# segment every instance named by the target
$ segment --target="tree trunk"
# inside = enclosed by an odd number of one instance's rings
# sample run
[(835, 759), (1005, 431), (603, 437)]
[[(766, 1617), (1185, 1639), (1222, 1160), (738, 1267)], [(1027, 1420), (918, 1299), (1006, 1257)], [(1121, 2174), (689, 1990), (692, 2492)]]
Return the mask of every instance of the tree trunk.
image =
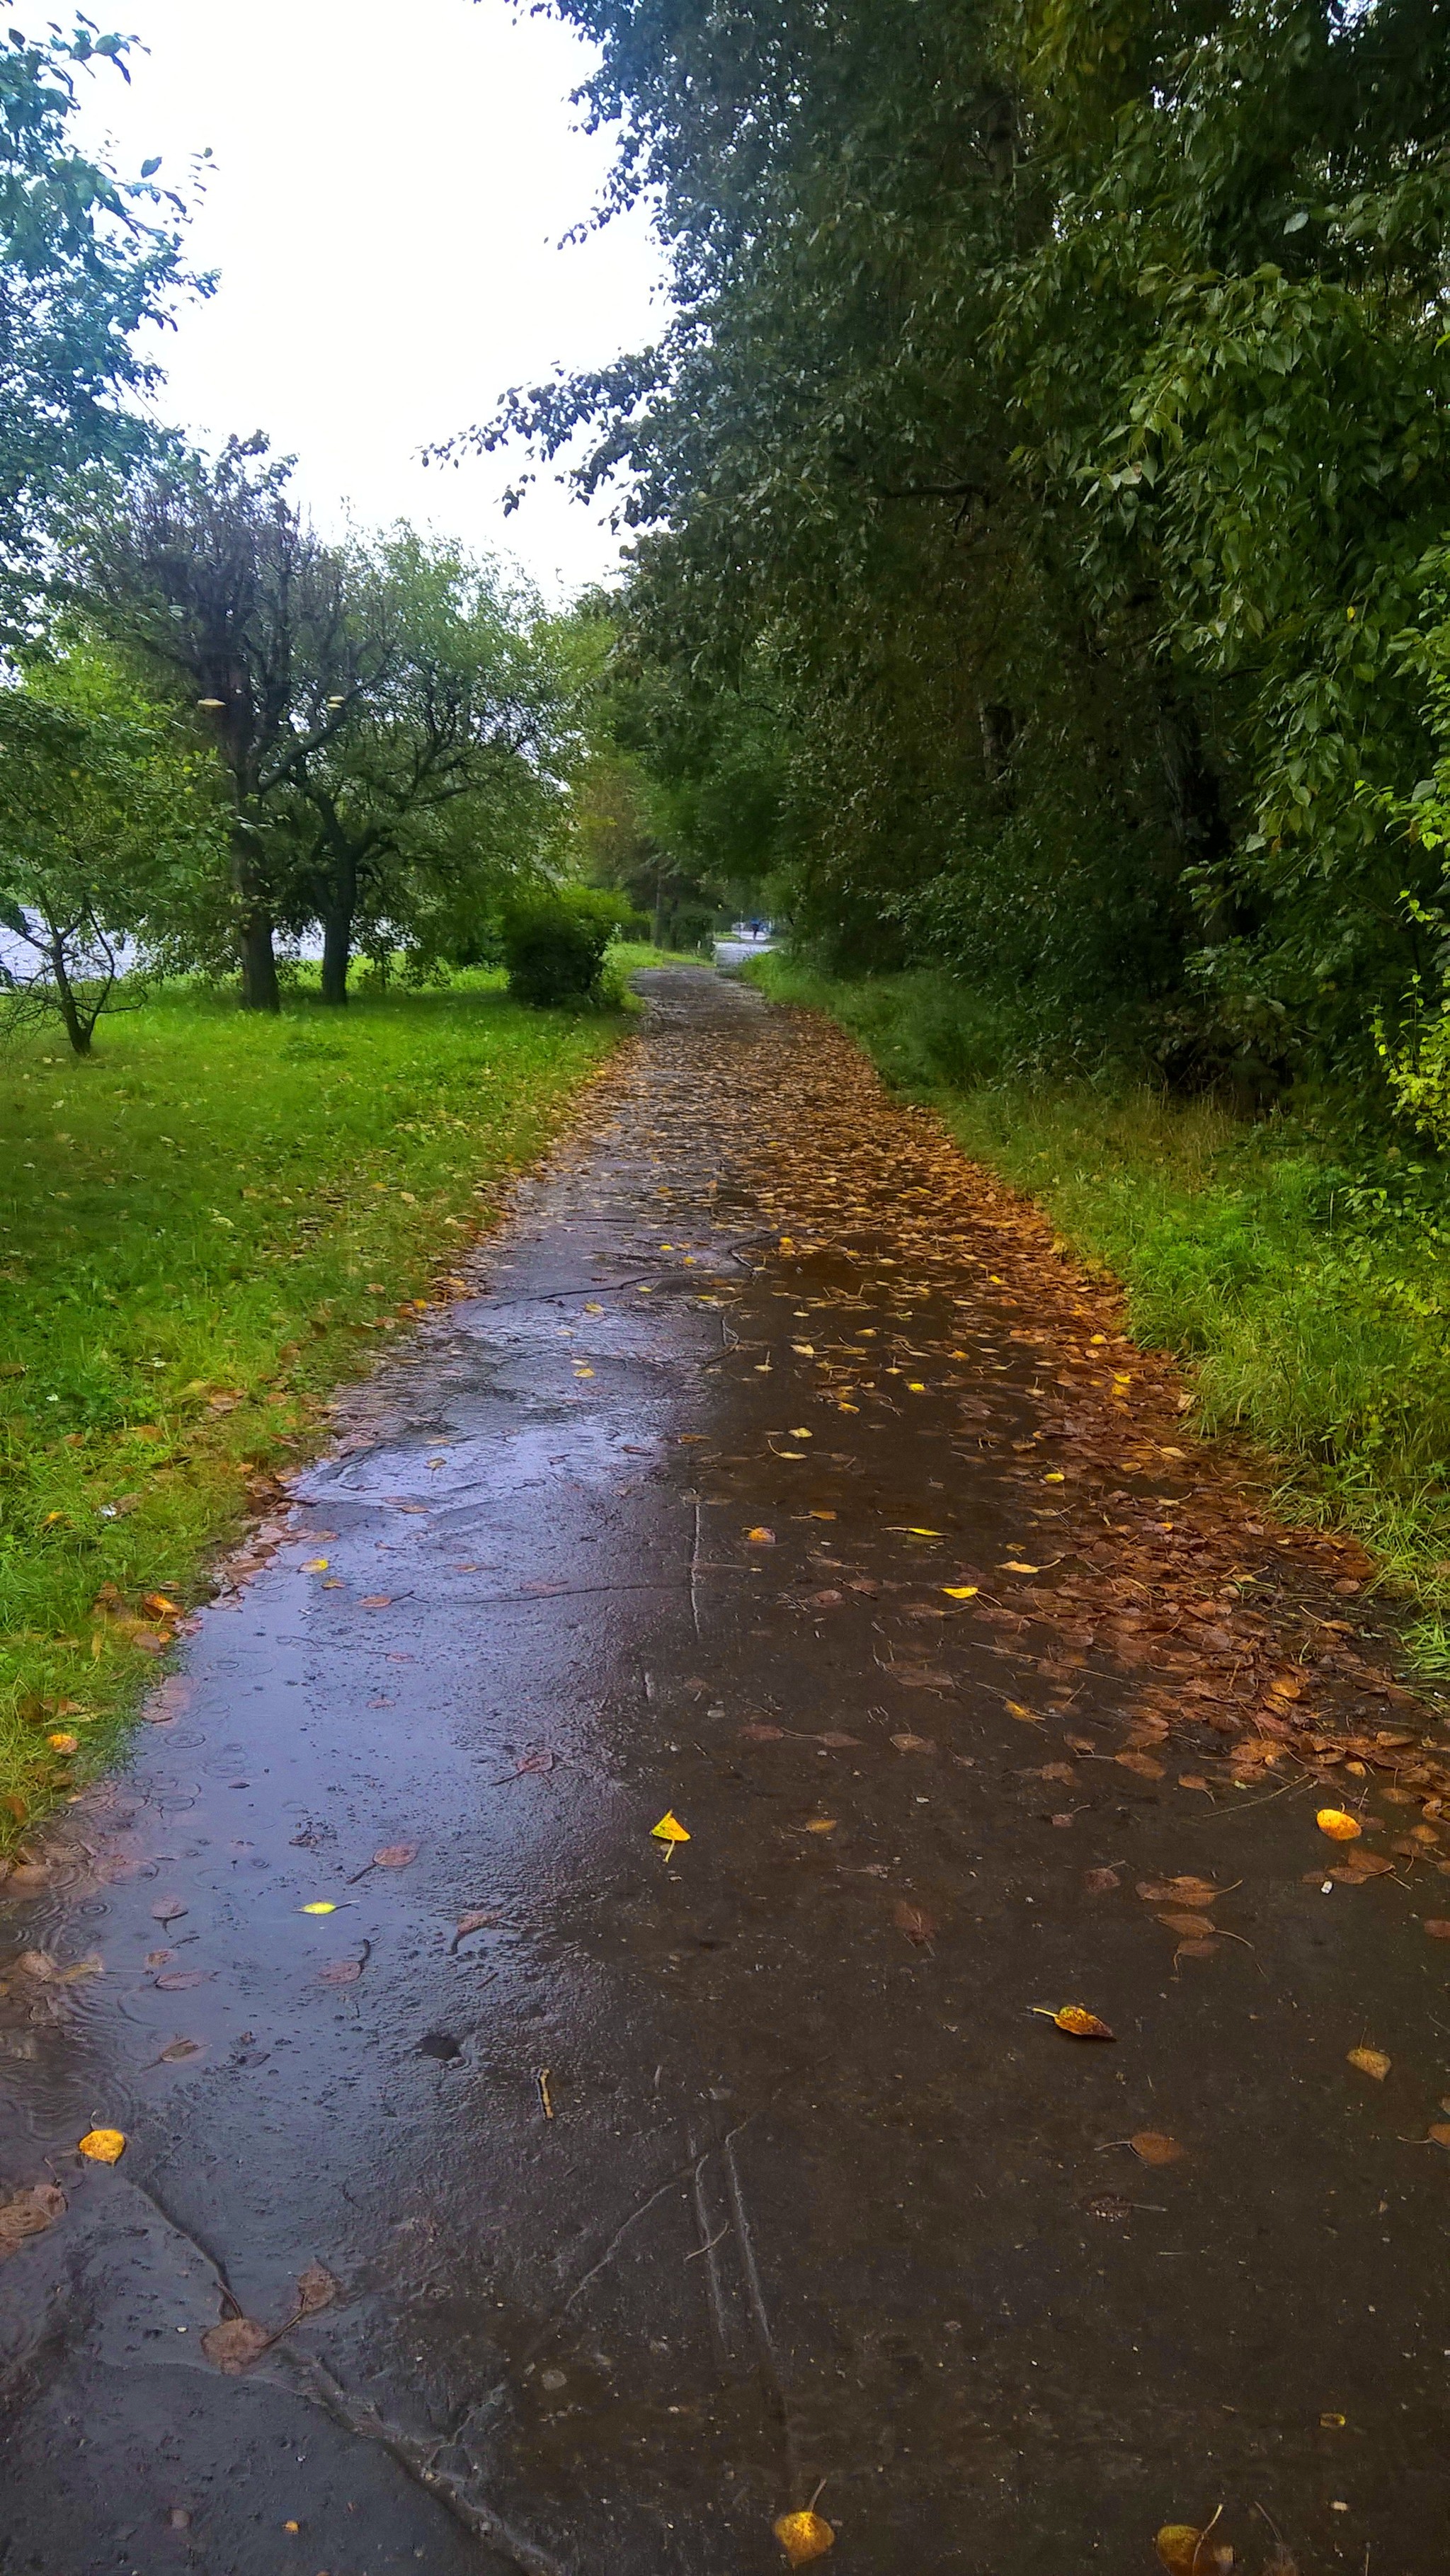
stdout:
[(323, 919), (324, 939), (321, 978), (321, 998), (325, 1005), (346, 1006), (348, 999), (348, 978), (352, 931), (352, 908), (348, 906), (329, 911)]
[(276, 1014), (281, 1009), (273, 941), (273, 922), (256, 866), (253, 829), (239, 806), (231, 826), (231, 868), (233, 884), (240, 903), (238, 935), (242, 1007)]
[(66, 967), (63, 940), (53, 932), (50, 941), (51, 960), (61, 1014), (72, 1049), (77, 1055), (84, 1056), (92, 1052), (93, 1020), (88, 1023), (79, 1009)]
[(280, 1010), (280, 997), (273, 943), (273, 925), (269, 914), (260, 906), (244, 915), (238, 932), (241, 967), (241, 999), (243, 1008), (277, 1014)]

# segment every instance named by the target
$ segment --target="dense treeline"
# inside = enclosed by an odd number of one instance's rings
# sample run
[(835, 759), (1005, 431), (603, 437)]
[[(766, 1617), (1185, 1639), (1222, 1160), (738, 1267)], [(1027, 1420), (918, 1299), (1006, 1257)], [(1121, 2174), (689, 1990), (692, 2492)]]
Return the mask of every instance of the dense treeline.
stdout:
[(656, 348), (601, 373), (517, 395), (481, 437), (527, 432), (597, 486), (622, 468), (639, 541), (619, 699), (657, 788), (707, 804), (754, 746), (756, 868), (775, 871), (801, 930), (842, 964), (936, 958), (1027, 1012), (1042, 1044), (1129, 1042), (1185, 1083), (1232, 1075), (1261, 1092), (1306, 1069), (1363, 1082), (1388, 1052), (1403, 1094), (1432, 1116), (1447, 929), (1441, 844), (1450, 789), (1450, 350), (1446, 315), (1450, 7), (1422, 0), (711, 0), (556, 0), (603, 52), (589, 100), (621, 129), (617, 191), (653, 190), (672, 255), (678, 314)]
[(231, 438), (210, 458), (156, 427), (138, 401), (160, 383), (142, 336), (211, 285), (184, 266), (187, 197), (157, 186), (155, 162), (128, 181), (74, 144), (82, 81), (124, 66), (128, 43), (78, 22), (35, 41), (12, 29), (0, 49), (0, 1020), (58, 1014), (76, 1053), (88, 1053), (100, 1012), (159, 973), (239, 974), (242, 1002), (265, 1012), (279, 1008), (279, 960), (321, 947), (321, 999), (345, 1003), (353, 958), (422, 975), (494, 953), (508, 902), (557, 874), (566, 836), (567, 783), (601, 658), (590, 623), (549, 617), (517, 577), (404, 527), (329, 545), (310, 526), (263, 437)]

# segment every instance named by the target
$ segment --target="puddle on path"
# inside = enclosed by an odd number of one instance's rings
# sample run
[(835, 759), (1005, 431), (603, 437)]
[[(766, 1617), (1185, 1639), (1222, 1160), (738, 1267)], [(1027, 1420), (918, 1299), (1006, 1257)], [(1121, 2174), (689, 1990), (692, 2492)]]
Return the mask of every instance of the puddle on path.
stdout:
[[(556, 2571), (578, 2576), (747, 2576), (782, 2564), (769, 2524), (822, 2481), (843, 2576), (1151, 2569), (1157, 2524), (1222, 2518), (1243, 2568), (1267, 2568), (1278, 2528), (1302, 2575), (1428, 2570), (1440, 2563), (1447, 2380), (1439, 2291), (1450, 2155), (1425, 2139), (1450, 2094), (1439, 1804), (1427, 1719), (1357, 1646), (1351, 1560), (1278, 1535), (1174, 1437), (1173, 1392), (1011, 1202), (971, 1179), (926, 1119), (891, 1107), (842, 1041), (704, 973), (652, 975), (649, 1038), (488, 1251), (488, 1283), (357, 1395), (336, 1455), (308, 1475), (271, 1566), (201, 1620), (176, 1705), (113, 1787), (76, 1808), (45, 1880), (0, 1929), (0, 2072), (6, 2188), (58, 2181), (69, 2209), (0, 2266), (5, 2576)], [(221, 2373), (202, 2338), (239, 2311), (278, 2337), (246, 2373)], [(1106, 2017), (1113, 2046), (1067, 2040), (1034, 2010), (1074, 2002)], [(74, 2142), (96, 2124), (126, 2131), (118, 2166), (82, 2166)], [(320, 2262), (338, 2293), (294, 2326), (300, 2277)], [(1313, 1824), (1331, 1798), (1367, 1828), (1339, 1850)], [(692, 1837), (668, 1856), (650, 1830), (668, 1808)], [(1382, 2082), (1346, 2063), (1364, 2045), (1393, 2060)], [(1184, 2150), (1155, 2165), (1126, 2142), (1148, 2135)]]

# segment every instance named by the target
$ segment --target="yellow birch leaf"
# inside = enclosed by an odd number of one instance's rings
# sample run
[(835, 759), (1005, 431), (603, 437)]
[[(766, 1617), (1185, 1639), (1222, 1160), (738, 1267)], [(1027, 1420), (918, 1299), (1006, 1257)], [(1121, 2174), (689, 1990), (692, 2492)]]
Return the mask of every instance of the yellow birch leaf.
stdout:
[(672, 1812), (667, 1812), (651, 1830), (652, 1836), (666, 1843), (673, 1844), (688, 1841), (691, 1837), (687, 1829), (683, 1827)]
[(1365, 2046), (1353, 2049), (1347, 2053), (1347, 2062), (1376, 2081), (1382, 2082), (1390, 2070), (1392, 2060), (1385, 2052)]
[(320, 1573), (328, 1570), (330, 1561), (326, 1556), (319, 1556), (305, 1562), (302, 1570), (309, 1573)]
[(78, 2152), (89, 2160), (109, 2165), (118, 2162), (125, 2149), (127, 2142), (124, 2132), (111, 2128), (97, 2128), (87, 2132), (78, 2142)]
[(336, 1905), (329, 1901), (315, 1901), (304, 1904), (299, 1910), (304, 1914), (316, 1916), (327, 1915), (336, 1910)]
[(1043, 2007), (1030, 2008), (1034, 2013), (1051, 2020), (1060, 2031), (1077, 2039), (1112, 2041), (1116, 2036), (1101, 2018), (1082, 2005), (1067, 2005), (1055, 2010)]
[(804, 2510), (783, 2515), (774, 2522), (773, 2531), (792, 2569), (825, 2555), (834, 2545), (836, 2535), (832, 2527), (813, 2510)]
[(1317, 1811), (1316, 1820), (1319, 1830), (1331, 1839), (1347, 1842), (1359, 1838), (1363, 1830), (1360, 1824), (1353, 1816), (1338, 1808), (1327, 1807)]
[(979, 1596), (979, 1587), (975, 1585), (941, 1587), (945, 1596), (958, 1600), (964, 1600)]

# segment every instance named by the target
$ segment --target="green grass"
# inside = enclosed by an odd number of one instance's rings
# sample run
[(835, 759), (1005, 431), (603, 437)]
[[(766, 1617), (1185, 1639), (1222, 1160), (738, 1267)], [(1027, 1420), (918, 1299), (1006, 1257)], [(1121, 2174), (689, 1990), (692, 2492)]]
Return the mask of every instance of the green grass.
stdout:
[(1138, 1338), (1177, 1353), (1188, 1367), (1200, 1434), (1245, 1433), (1276, 1462), (1283, 1510), (1352, 1528), (1379, 1558), (1390, 1586), (1417, 1604), (1411, 1646), (1426, 1670), (1450, 1671), (1450, 1275), (1450, 1189), (1437, 1171), (1410, 1169), (1390, 1152), (1375, 1173), (1348, 1167), (1296, 1115), (1252, 1124), (1209, 1102), (1184, 1103), (1109, 1079), (1054, 1084), (1003, 1074), (1000, 1023), (945, 978), (916, 974), (841, 984), (771, 957), (749, 971), (772, 996), (830, 1011), (862, 1044), (896, 1085), (935, 1105), (962, 1146), (1042, 1204), (1077, 1255), (1123, 1283)]
[[(621, 1012), (539, 1013), (509, 1003), (500, 978), (476, 972), (440, 989), (360, 998), (340, 1014), (299, 993), (276, 1020), (248, 1017), (220, 997), (182, 988), (102, 1022), (93, 1060), (74, 1060), (56, 1035), (12, 1035), (0, 1045), (0, 1828), (15, 1833), (113, 1751), (172, 1624), (145, 1596), (196, 1600), (209, 1556), (266, 1498), (268, 1472), (304, 1457), (323, 1432), (328, 1392), (404, 1328), (399, 1306), (436, 1295), (459, 1254), (496, 1213), (509, 1176), (541, 1153), (578, 1089), (630, 1025)], [(74, 1758), (50, 1748), (51, 1733), (79, 1740)]]

